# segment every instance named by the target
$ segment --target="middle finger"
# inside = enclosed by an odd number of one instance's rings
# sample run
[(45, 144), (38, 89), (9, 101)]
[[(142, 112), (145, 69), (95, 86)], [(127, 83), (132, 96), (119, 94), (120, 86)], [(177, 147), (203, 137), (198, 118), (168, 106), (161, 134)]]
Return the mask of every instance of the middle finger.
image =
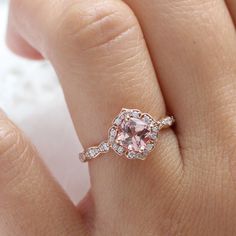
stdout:
[(185, 164), (198, 162), (200, 165), (209, 161), (215, 162), (213, 156), (217, 157), (225, 140), (232, 136), (232, 127), (227, 126), (225, 121), (231, 120), (235, 115), (235, 109), (232, 109), (236, 101), (235, 91), (236, 85), (235, 77), (236, 71), (235, 64), (236, 56), (236, 40), (234, 28), (231, 17), (223, 0), (191, 0), (187, 1), (175, 0), (152, 0), (148, 1), (136, 0), (125, 0), (131, 7), (139, 18), (152, 55), (156, 70), (159, 76), (159, 80), (168, 108), (176, 115), (178, 125), (177, 129), (179, 141), (182, 148), (183, 159)]

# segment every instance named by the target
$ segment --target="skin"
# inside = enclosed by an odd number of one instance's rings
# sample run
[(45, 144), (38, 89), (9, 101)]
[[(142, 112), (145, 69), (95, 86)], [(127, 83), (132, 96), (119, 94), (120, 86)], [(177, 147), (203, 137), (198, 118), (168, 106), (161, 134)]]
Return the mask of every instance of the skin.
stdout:
[(144, 236), (175, 236), (236, 235), (236, 156), (235, 152), (236, 110), (236, 38), (234, 22), (236, 18), (236, 5), (234, 0), (191, 0), (187, 1), (165, 0), (89, 0), (85, 1), (73, 0), (11, 0), (7, 41), (10, 48), (17, 54), (34, 59), (46, 58), (52, 63), (59, 77), (75, 127), (82, 143), (85, 147), (98, 143), (105, 138), (112, 119), (123, 107), (140, 109), (151, 114), (157, 119), (168, 113), (175, 115), (176, 127), (162, 132), (157, 147), (146, 161), (130, 161), (118, 157), (111, 153), (89, 163), (91, 189), (77, 207), (71, 203), (43, 165), (36, 150), (18, 129), (1, 112), (0, 119), (0, 216), (0, 235), (43, 235)]

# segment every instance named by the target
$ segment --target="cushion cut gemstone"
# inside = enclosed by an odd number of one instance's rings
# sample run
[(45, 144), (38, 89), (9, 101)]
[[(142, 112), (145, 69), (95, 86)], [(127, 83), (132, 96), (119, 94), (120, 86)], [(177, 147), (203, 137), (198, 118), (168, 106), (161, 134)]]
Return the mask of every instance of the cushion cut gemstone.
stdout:
[(127, 120), (123, 119), (121, 123), (118, 127), (118, 132), (116, 138), (116, 142), (118, 143), (126, 149), (130, 151), (141, 152), (143, 152), (146, 148), (147, 144), (151, 141), (151, 130), (148, 123), (143, 120), (139, 118), (132, 117)]

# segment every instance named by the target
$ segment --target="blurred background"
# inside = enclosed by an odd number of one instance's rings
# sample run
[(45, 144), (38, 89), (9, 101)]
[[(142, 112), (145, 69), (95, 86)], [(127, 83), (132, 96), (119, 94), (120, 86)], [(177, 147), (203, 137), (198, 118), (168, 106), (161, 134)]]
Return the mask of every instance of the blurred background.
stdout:
[(58, 80), (53, 70), (47, 62), (30, 61), (16, 56), (7, 49), (5, 43), (5, 33), (7, 22), (8, 0), (0, 0), (0, 106), (7, 114), (26, 134), (32, 141), (40, 152), (42, 158), (55, 177), (62, 186), (74, 203), (76, 203), (82, 198), (89, 188), (89, 182), (87, 166), (81, 163), (78, 158), (78, 152), (82, 149), (72, 124)]

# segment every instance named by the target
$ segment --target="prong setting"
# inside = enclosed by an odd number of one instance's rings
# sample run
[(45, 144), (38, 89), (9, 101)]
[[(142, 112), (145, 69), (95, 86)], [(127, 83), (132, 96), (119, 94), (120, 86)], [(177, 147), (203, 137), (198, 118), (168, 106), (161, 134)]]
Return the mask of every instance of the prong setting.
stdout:
[[(135, 109), (122, 109), (120, 113), (114, 120), (111, 128), (109, 132), (109, 140), (112, 148), (118, 155), (123, 156), (129, 159), (142, 159), (140, 160), (146, 159), (147, 155), (152, 151), (154, 147), (158, 137), (159, 128), (157, 123), (148, 113), (143, 113), (139, 110)], [(133, 139), (133, 143), (129, 140)], [(136, 138), (137, 142), (134, 141)], [(131, 136), (134, 135), (134, 137)]]

